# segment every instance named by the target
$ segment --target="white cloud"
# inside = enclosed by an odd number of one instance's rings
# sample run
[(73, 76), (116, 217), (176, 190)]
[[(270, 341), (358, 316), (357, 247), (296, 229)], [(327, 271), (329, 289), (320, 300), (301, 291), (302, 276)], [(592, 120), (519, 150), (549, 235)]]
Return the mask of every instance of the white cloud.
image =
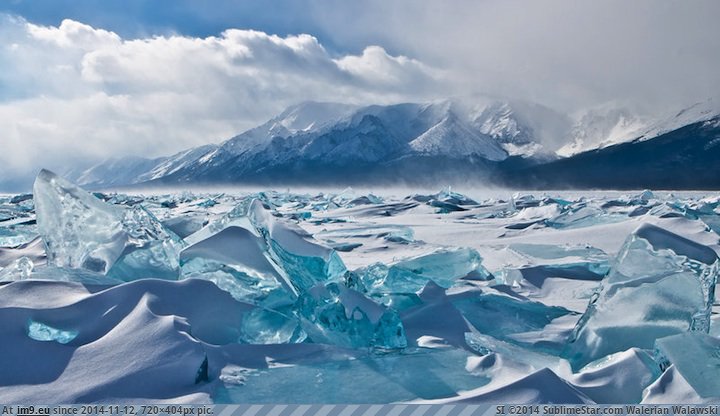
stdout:
[(141, 39), (123, 39), (114, 33), (66, 19), (57, 27), (45, 27), (7, 16), (0, 18), (0, 34), (7, 40), (0, 48), (0, 126), (4, 151), (0, 153), (0, 174), (5, 178), (25, 174), (42, 166), (54, 166), (115, 155), (157, 156), (228, 137), (267, 119), (292, 104), (306, 100), (377, 103), (426, 98), (436, 83), (437, 71), (415, 60), (401, 56), (392, 56), (379, 46), (368, 46), (360, 56), (332, 56), (315, 37), (305, 34), (281, 37), (257, 31), (230, 29), (215, 37), (159, 36)]
[(121, 41), (120, 37), (114, 33), (105, 30), (92, 28), (91, 26), (71, 20), (67, 19), (62, 21), (59, 27), (48, 27), (29, 24), (25, 26), (28, 33), (32, 38), (54, 44), (61, 47), (65, 47), (75, 49), (77, 48), (88, 51), (93, 49), (110, 45), (118, 45)]
[(440, 70), (433, 70), (417, 60), (408, 58), (404, 56), (390, 56), (381, 46), (367, 46), (361, 56), (345, 56), (335, 61), (339, 68), (366, 81), (371, 85), (381, 84), (387, 86), (408, 84), (418, 87), (423, 87), (422, 83), (417, 83), (430, 73), (440, 74)]
[(412, 0), (369, 0), (361, 2), (335, 2), (315, 1), (312, 11), (320, 31), (333, 34), (335, 43), (360, 47), (369, 44), (379, 44), (392, 51), (401, 51), (428, 65), (444, 68), (450, 90), (503, 96), (535, 101), (566, 112), (611, 101), (622, 101), (649, 112), (664, 111), (720, 95), (720, 25), (716, 24), (720, 11), (720, 2), (713, 0), (680, 1), (676, 0), (559, 0), (537, 1), (507, 0), (450, 0), (431, 2)]

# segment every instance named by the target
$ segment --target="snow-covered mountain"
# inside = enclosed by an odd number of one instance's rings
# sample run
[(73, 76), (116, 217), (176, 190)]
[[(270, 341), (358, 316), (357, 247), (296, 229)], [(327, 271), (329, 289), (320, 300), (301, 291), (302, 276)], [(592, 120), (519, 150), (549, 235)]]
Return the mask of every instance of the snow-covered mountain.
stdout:
[(91, 185), (95, 187), (109, 187), (140, 183), (154, 180), (174, 173), (195, 163), (204, 156), (218, 149), (218, 145), (206, 145), (187, 150), (168, 157), (163, 157), (152, 159), (147, 159), (139, 157), (132, 157), (112, 158), (82, 170), (72, 170), (63, 172), (64, 176), (72, 179), (78, 183)]
[(389, 177), (394, 180), (418, 180), (424, 176), (438, 178), (444, 173), (476, 178), (478, 173), (494, 170), (514, 169), (518, 162), (510, 156), (523, 156), (522, 166), (537, 164), (627, 142), (650, 140), (688, 125), (712, 119), (720, 113), (717, 103), (710, 100), (662, 117), (639, 116), (618, 106), (608, 105), (581, 112), (573, 118), (536, 104), (478, 97), (471, 99), (453, 99), (424, 103), (409, 103), (383, 106), (377, 105), (363, 107), (333, 103), (306, 102), (291, 107), (262, 125), (244, 132), (218, 145), (207, 145), (187, 150), (172, 156), (154, 159), (132, 158), (112, 159), (67, 176), (85, 186), (106, 187), (152, 182), (162, 184), (197, 183), (260, 183), (264, 182), (349, 180), (354, 182)]
[[(656, 123), (646, 130), (647, 134), (625, 142), (581, 153), (570, 157), (498, 171), (494, 181), (515, 188), (559, 189), (563, 188), (586, 189), (640, 189), (645, 188), (673, 190), (684, 189), (701, 190), (720, 189), (720, 132), (720, 113), (711, 114), (701, 110), (690, 118), (687, 111), (680, 113), (663, 123)], [(690, 122), (677, 128), (679, 124)]]
[(565, 145), (558, 150), (557, 154), (562, 157), (568, 157), (579, 153), (640, 139), (647, 140), (691, 124), (708, 120), (720, 114), (720, 102), (710, 99), (679, 110), (673, 110), (665, 114), (653, 117), (637, 115), (627, 109), (611, 104), (583, 111), (576, 116), (576, 121), (569, 133)]
[(433, 158), (498, 162), (512, 155), (552, 154), (558, 148), (553, 140), (557, 134), (558, 126), (570, 126), (568, 118), (548, 108), (533, 104), (481, 98), (441, 100), (429, 103), (410, 103), (384, 106), (376, 105), (362, 107), (335, 103), (306, 102), (291, 107), (262, 125), (244, 132), (218, 145), (208, 145), (184, 151), (172, 156), (150, 160), (139, 158), (112, 159), (71, 175), (79, 184), (98, 187), (154, 181), (175, 182), (200, 181), (241, 181), (247, 178), (256, 179), (270, 171), (302, 166), (344, 166), (374, 164), (391, 165), (397, 161), (418, 158), (428, 161)]

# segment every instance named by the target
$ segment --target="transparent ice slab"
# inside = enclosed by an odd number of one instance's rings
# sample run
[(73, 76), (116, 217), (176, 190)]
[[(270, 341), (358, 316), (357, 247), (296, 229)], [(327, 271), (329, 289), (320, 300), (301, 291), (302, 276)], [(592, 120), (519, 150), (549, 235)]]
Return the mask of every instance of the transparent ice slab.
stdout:
[[(472, 295), (463, 297), (453, 300), (454, 305), (478, 332), (501, 340), (520, 345), (525, 344), (513, 338), (513, 334), (518, 334), (537, 331), (541, 331), (555, 319), (572, 313), (565, 308), (553, 306), (547, 306), (542, 303), (518, 299), (509, 296), (491, 293), (476, 293)], [(549, 351), (554, 353), (556, 348), (548, 345)]]
[(217, 220), (213, 221), (198, 231), (190, 235), (185, 238), (186, 243), (190, 245), (197, 243), (210, 237), (231, 226), (235, 226), (247, 229), (252, 229), (252, 226), (247, 216), (250, 203), (254, 200), (250, 197), (245, 197), (229, 211)]
[(207, 223), (207, 219), (205, 215), (185, 215), (168, 218), (162, 221), (162, 225), (183, 239), (201, 230)]
[(487, 281), (493, 277), (482, 265), (482, 258), (476, 250), (469, 248), (443, 248), (428, 254), (405, 260), (400, 261), (389, 266), (379, 263), (373, 264), (358, 272), (359, 278), (362, 285), (369, 293), (377, 294), (382, 293), (414, 293), (421, 289), (430, 281), (442, 287), (448, 288), (464, 277), (470, 277)]
[(609, 274), (603, 281), (599, 292), (594, 295), (586, 311), (578, 323), (564, 353), (575, 370), (604, 356), (634, 347), (652, 349), (656, 339), (689, 331), (709, 332), (710, 316), (718, 270), (718, 260), (714, 250), (649, 224), (643, 224), (625, 241)]
[(48, 264), (60, 267), (83, 268), (102, 273), (106, 273), (123, 252), (127, 238), (122, 227), (123, 208), (106, 204), (100, 200), (71, 183), (46, 170), (41, 170), (34, 184), (34, 194), (36, 207), (38, 228), (45, 242), (48, 259)]
[(509, 201), (510, 206), (512, 210), (516, 210), (531, 207), (536, 207), (540, 205), (541, 201), (533, 196), (534, 195), (526, 194), (515, 193), (511, 197)]
[(122, 219), (122, 226), (127, 238), (123, 252), (107, 273), (107, 276), (126, 281), (134, 280), (140, 278), (158, 278), (170, 280), (176, 280), (179, 275), (179, 254), (184, 245), (183, 241), (176, 235), (164, 227), (157, 218), (143, 207), (139, 205), (126, 210)]
[[(292, 296), (296, 296), (318, 283), (341, 279), (347, 269), (335, 250), (319, 243), (300, 227), (275, 217), (273, 211), (266, 209), (260, 199), (246, 197), (229, 212), (219, 219), (184, 240), (192, 244), (182, 253), (183, 275), (204, 278), (218, 282), (225, 279), (225, 287), (233, 283), (230, 275), (240, 276), (236, 272), (243, 274), (247, 277), (267, 281), (271, 279), (279, 281)], [(245, 297), (240, 291), (234, 290), (230, 292)]]
[(453, 191), (452, 187), (448, 186), (440, 191), (440, 192), (434, 195), (434, 199), (458, 205), (475, 205), (478, 203), (476, 201), (460, 193)]
[(107, 275), (125, 281), (151, 277), (170, 279), (176, 279), (179, 272), (177, 257), (182, 244), (180, 239), (162, 226), (155, 217), (139, 205), (129, 208), (107, 204), (88, 192), (46, 170), (42, 170), (35, 181), (34, 190), (38, 229), (46, 246), (48, 265), (65, 268), (80, 268)]
[(202, 279), (212, 282), (221, 289), (229, 293), (235, 299), (239, 301), (256, 304), (265, 307), (275, 309), (284, 309), (294, 303), (294, 297), (281, 285), (277, 281), (260, 278), (253, 272), (247, 273), (248, 269), (244, 266), (229, 265), (211, 260), (200, 258), (193, 258), (182, 264), (181, 279)]
[(37, 227), (31, 224), (25, 225), (20, 225), (8, 226), (0, 222), (0, 247), (16, 247), (29, 242), (38, 236)]
[(609, 270), (609, 264), (610, 258), (605, 252), (597, 248), (589, 246), (581, 246), (534, 244), (519, 244), (511, 244), (507, 247), (514, 252), (527, 259), (529, 264), (536, 265), (547, 265), (556, 268), (582, 268), (599, 275), (605, 275)]

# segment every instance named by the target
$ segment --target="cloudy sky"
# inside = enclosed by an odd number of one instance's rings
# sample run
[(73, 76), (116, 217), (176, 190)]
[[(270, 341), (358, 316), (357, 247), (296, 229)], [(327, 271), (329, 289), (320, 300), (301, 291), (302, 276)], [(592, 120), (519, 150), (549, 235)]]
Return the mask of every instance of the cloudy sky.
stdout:
[(0, 177), (6, 181), (33, 173), (38, 167), (67, 165), (114, 155), (159, 156), (208, 142), (217, 142), (264, 121), (288, 106), (306, 100), (378, 103), (428, 100), (456, 95), (483, 94), (535, 101), (567, 113), (612, 102), (649, 114), (663, 112), (712, 97), (720, 98), (720, 1), (552, 1), (474, 0), (422, 1), (412, 0), (340, 2), (327, 0), (217, 1), (163, 0), (6, 0), (0, 3)]

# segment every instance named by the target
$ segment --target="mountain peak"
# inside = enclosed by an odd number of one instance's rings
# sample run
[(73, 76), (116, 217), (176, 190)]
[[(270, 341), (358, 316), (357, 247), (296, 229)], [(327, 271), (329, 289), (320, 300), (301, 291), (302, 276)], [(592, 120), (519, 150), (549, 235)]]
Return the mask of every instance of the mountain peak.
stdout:
[(318, 128), (332, 121), (349, 116), (353, 112), (359, 107), (354, 105), (331, 102), (306, 101), (289, 107), (280, 114), (269, 121), (279, 124), (292, 134)]
[(457, 157), (462, 156), (479, 156), (492, 161), (499, 161), (506, 158), (507, 154), (493, 138), (473, 130), (462, 122), (454, 112), (449, 111), (447, 115), (438, 123), (417, 138), (410, 142), (410, 147), (415, 151), (422, 154), (440, 155)]

